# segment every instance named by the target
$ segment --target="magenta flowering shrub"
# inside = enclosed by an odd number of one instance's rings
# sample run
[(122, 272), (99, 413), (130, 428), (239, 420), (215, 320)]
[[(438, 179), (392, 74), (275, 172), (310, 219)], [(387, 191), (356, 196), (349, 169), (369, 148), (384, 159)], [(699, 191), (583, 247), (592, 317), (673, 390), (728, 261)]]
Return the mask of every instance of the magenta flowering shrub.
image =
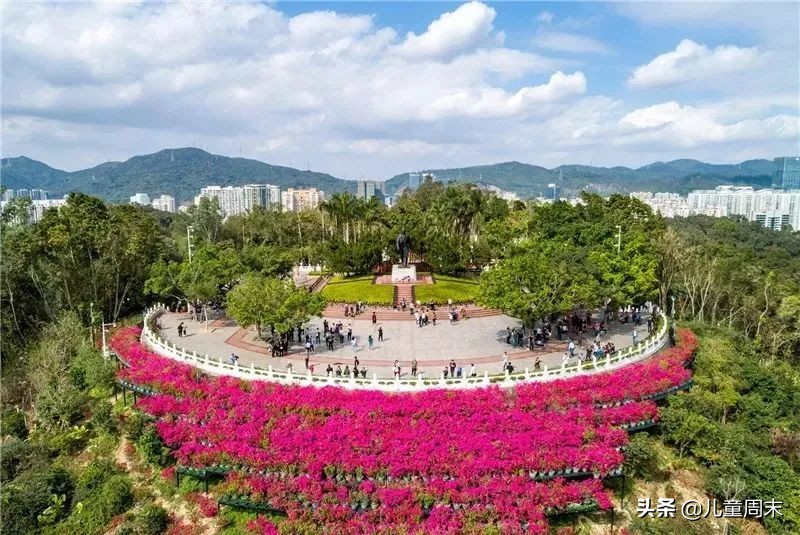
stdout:
[(373, 391), (350, 391), (334, 387), (300, 387), (222, 377), (207, 377), (191, 367), (150, 352), (138, 342), (139, 330), (130, 327), (115, 334), (110, 345), (130, 365), (119, 373), (121, 379), (156, 390), (159, 394), (141, 398), (138, 407), (157, 418), (156, 428), (180, 464), (199, 467), (219, 464), (231, 470), (226, 484), (232, 493), (247, 494), (287, 513), (289, 522), (312, 523), (332, 532), (369, 533), (400, 530), (410, 533), (463, 533), (494, 525), (504, 533), (547, 532), (546, 513), (587, 502), (606, 509), (612, 505), (599, 479), (568, 482), (560, 477), (588, 473), (600, 477), (619, 469), (623, 461), (622, 448), (627, 442), (626, 426), (658, 420), (657, 406), (646, 399), (686, 383), (691, 378), (686, 366), (696, 347), (697, 339), (689, 330), (680, 333), (681, 344), (648, 360), (610, 372), (550, 382), (520, 385), (508, 392), (495, 387), (465, 391), (431, 390), (408, 394), (390, 394)]

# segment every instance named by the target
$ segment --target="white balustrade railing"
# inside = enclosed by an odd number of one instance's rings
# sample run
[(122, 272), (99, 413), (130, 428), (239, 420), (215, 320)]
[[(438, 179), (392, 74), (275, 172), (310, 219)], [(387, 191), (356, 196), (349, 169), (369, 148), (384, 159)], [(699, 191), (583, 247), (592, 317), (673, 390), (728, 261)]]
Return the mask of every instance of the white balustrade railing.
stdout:
[(523, 372), (490, 375), (486, 370), (482, 376), (470, 376), (447, 378), (442, 374), (437, 378), (423, 378), (421, 374), (413, 379), (380, 378), (374, 373), (371, 378), (312, 375), (310, 371), (301, 373), (279, 371), (270, 366), (264, 368), (253, 364), (245, 365), (224, 361), (221, 357), (213, 358), (208, 355), (199, 355), (194, 351), (188, 351), (162, 338), (153, 328), (156, 319), (168, 310), (163, 306), (158, 304), (144, 312), (144, 326), (140, 340), (148, 347), (159, 354), (188, 364), (208, 373), (235, 377), (250, 380), (264, 380), (287, 384), (322, 386), (335, 386), (351, 389), (369, 389), (385, 391), (416, 391), (432, 388), (459, 389), (477, 388), (495, 384), (501, 387), (510, 387), (519, 383), (547, 381), (583, 375), (589, 375), (617, 369), (650, 357), (664, 347), (668, 339), (667, 317), (662, 312), (657, 331), (636, 344), (599, 359), (593, 356), (590, 362), (580, 362), (550, 367), (546, 365), (535, 371), (525, 368)]

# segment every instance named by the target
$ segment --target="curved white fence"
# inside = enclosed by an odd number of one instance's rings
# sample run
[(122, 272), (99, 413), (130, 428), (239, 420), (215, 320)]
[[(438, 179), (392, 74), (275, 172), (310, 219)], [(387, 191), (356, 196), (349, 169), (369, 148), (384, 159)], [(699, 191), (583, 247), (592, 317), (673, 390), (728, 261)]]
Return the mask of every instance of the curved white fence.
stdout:
[(540, 371), (532, 371), (527, 368), (521, 373), (490, 375), (487, 370), (482, 377), (444, 378), (443, 374), (438, 378), (380, 378), (374, 373), (371, 378), (341, 377), (332, 377), (325, 375), (312, 375), (310, 371), (301, 374), (274, 370), (272, 366), (264, 368), (251, 364), (249, 366), (229, 363), (222, 359), (187, 351), (163, 339), (152, 327), (158, 317), (167, 311), (163, 305), (157, 305), (144, 312), (144, 326), (140, 340), (148, 347), (159, 354), (191, 365), (210, 374), (231, 376), (249, 380), (265, 380), (285, 384), (324, 386), (337, 386), (349, 389), (368, 389), (386, 391), (417, 391), (429, 388), (460, 389), (484, 387), (493, 384), (503, 387), (511, 387), (518, 383), (544, 381), (598, 373), (620, 368), (647, 358), (661, 349), (668, 340), (667, 318), (662, 312), (658, 330), (635, 345), (627, 347), (601, 359), (592, 358), (591, 362), (581, 362), (549, 368), (546, 364)]

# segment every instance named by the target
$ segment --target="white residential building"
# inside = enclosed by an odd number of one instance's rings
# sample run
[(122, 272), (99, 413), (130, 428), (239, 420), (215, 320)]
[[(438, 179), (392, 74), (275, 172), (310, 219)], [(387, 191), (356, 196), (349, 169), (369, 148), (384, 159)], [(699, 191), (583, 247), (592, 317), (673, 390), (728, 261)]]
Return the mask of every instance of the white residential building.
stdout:
[(246, 213), (258, 206), (269, 208), (280, 203), (280, 191), (278, 187), (270, 184), (250, 184), (243, 186), (227, 186), (223, 187), (214, 185), (202, 188), (200, 193), (195, 199), (195, 204), (199, 203), (199, 199), (204, 197), (217, 199), (220, 207), (226, 217)]
[(147, 205), (151, 205), (151, 201), (149, 195), (145, 193), (137, 193), (130, 197), (130, 203), (133, 204)]
[(152, 203), (152, 207), (155, 209), (171, 213), (176, 213), (176, 208), (175, 197), (168, 195), (161, 195), (159, 198), (153, 199)]
[(630, 193), (631, 197), (638, 198), (665, 217), (682, 217), (698, 214), (719, 217), (734, 215), (743, 216), (750, 221), (756, 221), (766, 227), (778, 230), (789, 224), (794, 229), (800, 229), (800, 190), (783, 190), (771, 189), (755, 190), (751, 187), (731, 186), (719, 186), (712, 190), (696, 190), (689, 193), (686, 198), (674, 193), (653, 193), (646, 192)]
[[(29, 220), (32, 224), (41, 220), (46, 210), (53, 208), (59, 208), (65, 205), (67, 201), (65, 199), (55, 199), (33, 200), (31, 202)], [(8, 202), (9, 201), (0, 201), (0, 212), (4, 211)]]
[(299, 212), (305, 210), (317, 208), (324, 198), (324, 193), (313, 188), (305, 189), (297, 189), (289, 188), (285, 191), (281, 192), (281, 202), (282, 210), (286, 212)]

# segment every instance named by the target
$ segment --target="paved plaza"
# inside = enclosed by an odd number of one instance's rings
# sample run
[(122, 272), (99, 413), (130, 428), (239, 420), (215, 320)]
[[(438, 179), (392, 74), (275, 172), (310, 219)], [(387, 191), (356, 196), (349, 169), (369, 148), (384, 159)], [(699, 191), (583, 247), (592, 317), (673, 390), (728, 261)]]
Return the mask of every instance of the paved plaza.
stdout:
[[(360, 368), (366, 367), (369, 376), (376, 372), (380, 377), (390, 377), (395, 359), (400, 361), (403, 377), (409, 377), (412, 358), (417, 360), (419, 369), (429, 377), (438, 376), (452, 358), (467, 372), (471, 363), (475, 363), (479, 376), (487, 370), (491, 374), (502, 372), (502, 352), (507, 352), (516, 370), (533, 369), (535, 360), (540, 358), (542, 366), (560, 366), (566, 349), (566, 341), (559, 343), (554, 339), (542, 349), (530, 351), (525, 348), (515, 348), (506, 342), (506, 329), (521, 326), (518, 320), (502, 314), (485, 317), (472, 318), (450, 325), (447, 319), (419, 328), (414, 321), (380, 321), (373, 325), (366, 313), (364, 319), (347, 319), (329, 318), (330, 325), (342, 321), (345, 333), (350, 325), (358, 343), (357, 355)], [(233, 353), (237, 354), (241, 365), (271, 366), (277, 370), (285, 370), (290, 361), (295, 372), (305, 373), (306, 350), (302, 345), (295, 343), (286, 357), (271, 357), (268, 346), (257, 337), (256, 328), (242, 329), (232, 320), (221, 318), (209, 322), (208, 331), (204, 322), (194, 322), (187, 313), (168, 313), (160, 316), (161, 336), (183, 348), (213, 357), (226, 359)], [(336, 343), (333, 352), (326, 349), (323, 335), (322, 344), (316, 345), (309, 361), (315, 375), (324, 375), (327, 364), (353, 366), (355, 352), (346, 338), (344, 345)], [(608, 335), (602, 341), (612, 341), (619, 350), (632, 343), (633, 326), (611, 322)], [(323, 333), (323, 318), (309, 321), (306, 327), (314, 340), (317, 328)], [(182, 322), (189, 333), (180, 339), (177, 335), (177, 325)], [(638, 328), (639, 341), (647, 336), (646, 324)], [(367, 339), (370, 334), (374, 340), (373, 350), (367, 348)], [(378, 327), (383, 327), (384, 337), (382, 342), (378, 340)], [(586, 338), (586, 346), (591, 345), (592, 338)]]

